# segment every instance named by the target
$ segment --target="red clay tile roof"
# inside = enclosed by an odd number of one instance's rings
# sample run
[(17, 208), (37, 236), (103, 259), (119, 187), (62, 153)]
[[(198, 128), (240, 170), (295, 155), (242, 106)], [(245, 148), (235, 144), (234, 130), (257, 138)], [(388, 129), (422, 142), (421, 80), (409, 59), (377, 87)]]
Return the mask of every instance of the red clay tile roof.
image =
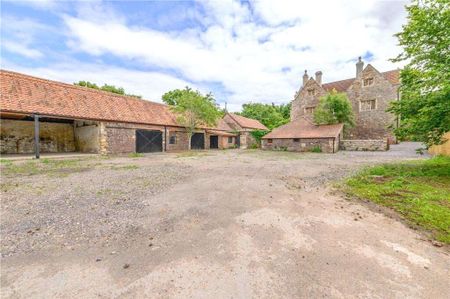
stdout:
[(232, 133), (224, 131), (216, 130), (207, 130), (208, 133), (212, 135), (229, 136), (237, 136), (237, 134)]
[[(354, 82), (355, 78), (350, 78), (352, 79), (347, 79), (328, 83), (322, 84), (322, 86), (326, 91), (330, 91), (334, 89), (339, 92), (343, 92), (347, 90), (353, 82)], [(390, 82), (395, 85), (400, 83), (399, 78), (399, 70), (393, 70), (389, 71), (380, 73)]]
[(126, 96), (117, 95), (113, 93), (86, 88), (39, 78), (0, 69), (0, 111), (5, 112), (11, 112), (32, 114), (36, 113), (46, 115), (82, 119), (162, 125), (177, 126), (176, 118), (167, 105), (148, 101)]
[(332, 138), (337, 137), (343, 128), (343, 124), (325, 125), (321, 125), (319, 126), (314, 124), (310, 121), (303, 117), (275, 129), (271, 132), (263, 137), (263, 139), (270, 139), (293, 138)]
[(268, 130), (268, 128), (262, 124), (257, 120), (248, 118), (238, 115), (231, 113), (229, 113), (230, 117), (236, 121), (242, 128), (246, 128), (264, 130)]
[(215, 126), (214, 130), (215, 129), (223, 131), (233, 131), (233, 129), (225, 122), (223, 118), (221, 119), (217, 122), (216, 128)]

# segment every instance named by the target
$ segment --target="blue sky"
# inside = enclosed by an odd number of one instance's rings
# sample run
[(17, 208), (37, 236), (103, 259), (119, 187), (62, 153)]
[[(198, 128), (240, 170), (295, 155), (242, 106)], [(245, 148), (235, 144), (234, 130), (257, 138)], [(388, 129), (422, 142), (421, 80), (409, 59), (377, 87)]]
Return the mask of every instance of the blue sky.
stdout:
[(300, 84), (305, 68), (312, 77), (316, 71), (322, 70), (324, 82), (354, 77), (355, 63), (358, 56), (382, 71), (400, 67), (387, 60), (400, 53), (393, 34), (399, 31), (405, 20), (404, 2), (400, 1), (274, 1), (113, 1), (2, 1), (1, 20), (1, 68), (70, 83), (81, 80), (88, 80), (101, 84), (108, 83), (124, 87), (128, 92), (143, 95), (147, 100), (161, 101), (161, 95), (168, 90), (190, 86), (205, 93), (211, 90), (222, 107), (226, 101), (230, 110), (238, 111), (244, 102), (285, 103), (291, 101)]

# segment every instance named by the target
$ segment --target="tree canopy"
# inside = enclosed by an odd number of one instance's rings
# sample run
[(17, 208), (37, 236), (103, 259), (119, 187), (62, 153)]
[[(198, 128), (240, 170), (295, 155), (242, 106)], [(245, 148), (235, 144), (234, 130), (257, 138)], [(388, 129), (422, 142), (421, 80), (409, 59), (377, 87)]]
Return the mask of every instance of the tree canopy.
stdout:
[(129, 96), (138, 98), (142, 98), (140, 95), (128, 94), (125, 92), (124, 88), (120, 87), (117, 87), (113, 85), (104, 84), (104, 85), (100, 87), (95, 83), (94, 83), (87, 81), (80, 81), (75, 83), (74, 84), (74, 85), (86, 87), (104, 91), (111, 92), (117, 94)]
[(204, 126), (214, 127), (217, 123), (218, 120), (222, 115), (217, 106), (215, 100), (211, 94), (203, 95), (198, 91), (195, 91), (188, 87), (184, 89), (178, 89), (167, 92), (162, 96), (162, 100), (171, 107), (172, 111), (176, 112), (178, 124), (184, 126), (187, 132), (189, 141), (189, 148), (190, 150), (191, 138), (195, 130)]
[(403, 52), (391, 61), (407, 61), (408, 63), (400, 73), (401, 79), (401, 96), (399, 101), (393, 102), (389, 111), (394, 112), (400, 119), (400, 126), (394, 132), (398, 138), (411, 138), (423, 142), (428, 146), (440, 143), (443, 134), (450, 130), (450, 12), (450, 5), (448, 0), (416, 0), (410, 5), (406, 7), (408, 13), (407, 24), (402, 27), (402, 31), (396, 35), (399, 41), (399, 45), (403, 48)]
[(314, 122), (319, 125), (326, 124), (332, 124), (343, 123), (345, 128), (349, 128), (355, 126), (354, 120), (354, 116), (351, 104), (347, 97), (346, 93), (339, 93), (334, 90), (326, 95), (320, 98), (319, 103), (317, 107), (314, 112)]
[(242, 112), (238, 113), (242, 116), (258, 120), (268, 128), (272, 129), (288, 123), (290, 119), (290, 112), (291, 104), (285, 104), (277, 105), (273, 104), (253, 103), (247, 103), (242, 105)]

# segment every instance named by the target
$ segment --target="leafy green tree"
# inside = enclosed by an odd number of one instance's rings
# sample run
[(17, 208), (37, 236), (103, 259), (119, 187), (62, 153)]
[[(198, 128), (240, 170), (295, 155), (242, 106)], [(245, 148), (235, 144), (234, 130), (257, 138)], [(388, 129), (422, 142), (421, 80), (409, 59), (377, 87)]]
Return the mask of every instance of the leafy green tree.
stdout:
[(206, 126), (213, 127), (216, 125), (218, 120), (222, 115), (218, 108), (214, 99), (211, 94), (204, 95), (187, 87), (181, 90), (179, 89), (173, 90), (166, 93), (162, 96), (162, 100), (171, 107), (171, 108), (177, 115), (177, 122), (185, 128), (188, 136), (188, 148), (191, 149), (191, 139), (196, 129)]
[(258, 120), (263, 124), (270, 129), (272, 129), (282, 125), (288, 123), (290, 119), (290, 104), (275, 105), (275, 104), (249, 103), (247, 103), (242, 105), (242, 112), (239, 113), (239, 115), (250, 118)]
[(399, 45), (403, 48), (403, 52), (391, 61), (397, 62), (405, 61), (409, 62), (400, 73), (401, 81), (400, 94), (400, 100), (392, 103), (390, 110), (400, 118), (400, 126), (393, 131), (399, 139), (410, 138), (423, 142), (428, 146), (441, 143), (443, 134), (450, 130), (450, 2), (446, 0), (415, 0), (412, 4), (405, 7), (408, 13), (407, 24), (403, 26), (402, 31), (396, 35), (399, 41)]
[(74, 85), (86, 87), (104, 91), (111, 92), (117, 94), (129, 96), (138, 98), (142, 98), (140, 95), (128, 94), (125, 92), (124, 88), (120, 87), (117, 87), (113, 85), (104, 84), (104, 85), (100, 87), (95, 83), (94, 83), (87, 81), (80, 81), (75, 83), (74, 84)]
[(343, 123), (345, 128), (349, 128), (355, 126), (354, 120), (354, 116), (351, 104), (347, 97), (345, 93), (339, 93), (333, 90), (331, 92), (324, 96), (320, 98), (319, 103), (317, 107), (314, 112), (314, 122), (319, 125), (326, 124), (332, 124)]

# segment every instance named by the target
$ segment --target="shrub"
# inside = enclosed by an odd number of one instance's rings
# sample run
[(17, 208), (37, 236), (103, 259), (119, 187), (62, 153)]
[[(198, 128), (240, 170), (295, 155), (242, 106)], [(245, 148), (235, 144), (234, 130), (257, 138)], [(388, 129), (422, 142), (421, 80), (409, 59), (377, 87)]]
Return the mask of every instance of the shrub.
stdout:
[(322, 150), (320, 146), (318, 145), (314, 146), (311, 150), (311, 152), (318, 153), (322, 152)]

